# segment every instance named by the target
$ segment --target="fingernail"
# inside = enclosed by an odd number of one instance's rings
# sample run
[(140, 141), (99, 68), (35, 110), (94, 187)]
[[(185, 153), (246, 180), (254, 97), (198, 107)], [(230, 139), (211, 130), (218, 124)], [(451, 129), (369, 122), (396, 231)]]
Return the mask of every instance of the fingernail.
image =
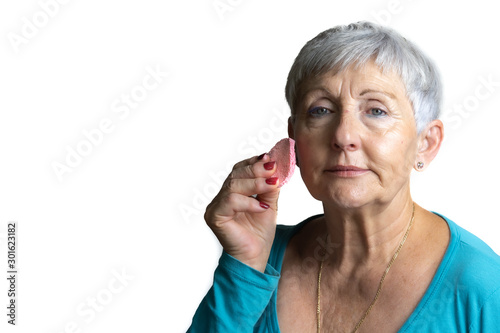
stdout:
[(266, 183), (270, 185), (275, 185), (277, 183), (278, 179), (277, 177), (273, 177), (266, 179)]
[(269, 205), (263, 202), (261, 202), (259, 203), (262, 208), (267, 209), (270, 207)]
[(259, 157), (258, 155), (258, 160), (262, 160), (265, 155), (265, 153), (261, 154)]
[(264, 164), (264, 168), (267, 170), (272, 170), (274, 167), (275, 163), (274, 161), (272, 162), (268, 162)]

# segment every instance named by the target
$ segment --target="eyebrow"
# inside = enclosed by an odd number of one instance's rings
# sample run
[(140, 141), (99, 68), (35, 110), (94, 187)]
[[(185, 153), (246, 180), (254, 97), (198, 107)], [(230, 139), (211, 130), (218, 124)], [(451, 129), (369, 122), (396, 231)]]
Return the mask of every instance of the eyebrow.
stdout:
[(322, 86), (318, 86), (304, 91), (297, 96), (297, 101), (302, 100), (306, 97), (312, 93), (316, 93), (321, 92), (329, 96), (330, 97), (334, 97), (334, 95), (326, 88)]
[(364, 94), (371, 93), (377, 93), (385, 95), (395, 100), (396, 99), (397, 99), (395, 95), (391, 93), (387, 92), (374, 90), (370, 89), (364, 89), (359, 95), (359, 96), (363, 96)]
[[(333, 94), (327, 89), (321, 86), (319, 87), (315, 87), (307, 90), (300, 94), (298, 99), (302, 99), (306, 97), (308, 95), (314, 92), (322, 92), (327, 94), (328, 95), (333, 96)], [(395, 95), (389, 92), (380, 91), (371, 89), (364, 89), (358, 96), (362, 96), (369, 93), (377, 93), (385, 95), (393, 99), (397, 99)]]
[[(327, 95), (331, 98), (335, 98), (335, 97), (328, 89), (323, 86), (317, 86), (304, 91), (298, 95), (294, 103), (295, 105), (312, 93), (314, 93), (321, 92)], [(371, 89), (364, 89), (358, 96), (362, 96), (369, 93), (375, 93), (382, 94), (394, 100), (397, 100), (397, 97), (393, 94), (389, 92), (380, 91)]]

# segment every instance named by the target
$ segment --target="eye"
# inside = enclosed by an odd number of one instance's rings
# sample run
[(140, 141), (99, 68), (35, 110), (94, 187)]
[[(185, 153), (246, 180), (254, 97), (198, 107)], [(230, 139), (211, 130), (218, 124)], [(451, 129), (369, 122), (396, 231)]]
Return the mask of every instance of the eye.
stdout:
[(308, 111), (308, 114), (314, 117), (320, 117), (326, 114), (330, 113), (332, 112), (328, 109), (324, 107), (314, 107)]
[(379, 117), (387, 115), (387, 112), (384, 111), (378, 108), (371, 108), (369, 112), (370, 115), (372, 116)]

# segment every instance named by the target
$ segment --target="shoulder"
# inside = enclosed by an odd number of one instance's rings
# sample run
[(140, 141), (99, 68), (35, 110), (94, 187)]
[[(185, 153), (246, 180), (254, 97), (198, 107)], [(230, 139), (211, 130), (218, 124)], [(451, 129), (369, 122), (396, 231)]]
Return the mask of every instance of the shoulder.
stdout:
[(440, 215), (447, 221), (451, 233), (450, 243), (446, 252), (443, 264), (447, 265), (448, 280), (465, 293), (467, 299), (473, 298), (480, 302), (479, 299), (484, 301), (495, 294), (499, 296), (500, 280), (500, 256), (493, 251), (486, 243), (476, 236), (444, 216)]
[(442, 217), (448, 224), (450, 233), (450, 240), (446, 252), (428, 289), (418, 306), (402, 328), (401, 332), (453, 331), (462, 332), (486, 332), (495, 331), (500, 324), (500, 318), (497, 314), (500, 307), (500, 257), (482, 240), (441, 214), (436, 214)]
[[(457, 224), (446, 217), (442, 216), (447, 222), (452, 236), (449, 251), (454, 251), (454, 256), (455, 264), (460, 266), (461, 271), (475, 274), (488, 272), (495, 273), (500, 273), (500, 256), (493, 251), (485, 242), (470, 232), (461, 227)], [(500, 285), (500, 280), (496, 279), (498, 282)]]

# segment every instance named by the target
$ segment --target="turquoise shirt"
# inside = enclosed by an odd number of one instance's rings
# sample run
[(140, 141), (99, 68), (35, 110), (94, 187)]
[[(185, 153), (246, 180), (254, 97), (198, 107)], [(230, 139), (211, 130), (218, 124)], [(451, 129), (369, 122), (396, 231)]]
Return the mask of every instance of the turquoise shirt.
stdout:
[[(500, 332), (500, 257), (481, 240), (442, 215), (448, 224), (451, 236), (447, 250), (429, 287), (416, 308), (398, 332)], [(283, 257), (287, 245), (291, 237), (301, 229), (305, 224), (318, 216), (314, 216), (294, 226), (278, 225), (272, 249), (265, 272), (261, 273), (223, 252), (214, 275), (214, 283), (197, 309), (188, 333), (201, 333), (280, 332), (277, 318), (276, 303), (277, 291)]]

